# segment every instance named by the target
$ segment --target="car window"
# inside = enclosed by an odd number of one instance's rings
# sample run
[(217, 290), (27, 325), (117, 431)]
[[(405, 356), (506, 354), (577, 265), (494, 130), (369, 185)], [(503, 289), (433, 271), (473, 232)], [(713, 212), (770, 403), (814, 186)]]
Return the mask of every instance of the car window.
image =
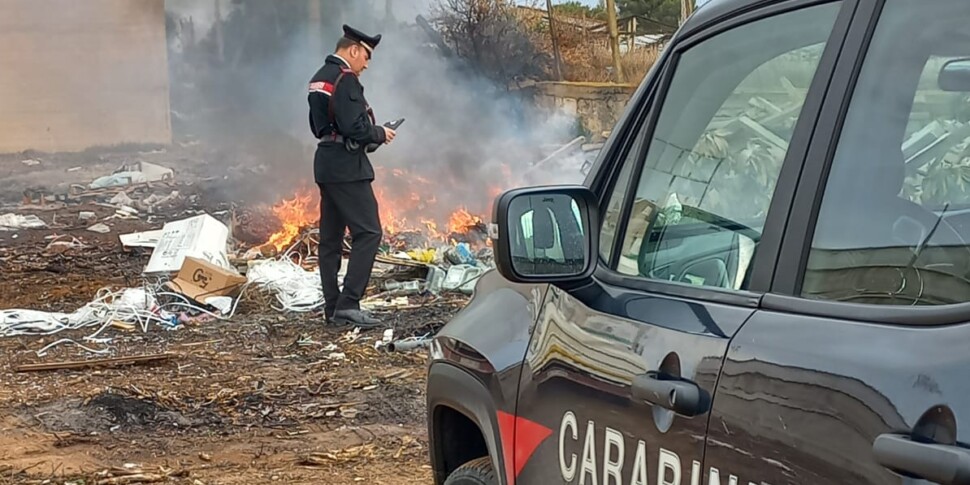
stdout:
[(907, 170), (902, 195), (911, 201), (932, 210), (970, 208), (970, 191), (964, 188), (970, 178), (970, 170), (962, 144), (970, 134), (970, 93), (959, 91), (944, 91), (939, 84), (940, 71), (948, 64), (965, 58), (958, 56), (930, 55), (923, 66), (916, 92), (912, 98), (913, 106), (909, 113), (909, 122), (901, 145)]
[(649, 144), (626, 229), (617, 271), (626, 275), (732, 289), (744, 289), (774, 189), (798, 117), (841, 4), (830, 3), (773, 16), (741, 26), (701, 42), (681, 55)]
[(637, 156), (642, 146), (643, 136), (639, 136), (626, 156), (620, 171), (615, 180), (613, 190), (604, 212), (600, 235), (599, 249), (601, 258), (604, 263), (608, 263), (611, 258), (619, 224), (623, 205), (625, 201), (632, 170), (635, 165)]
[[(888, 0), (880, 18), (848, 110), (825, 189), (802, 285), (802, 296), (816, 299), (887, 305), (939, 305), (970, 301), (970, 248), (970, 136), (970, 61), (959, 61), (970, 57), (970, 34), (965, 27), (970, 19), (970, 5), (964, 0), (919, 1), (911, 0)], [(911, 25), (924, 25), (932, 27), (913, 31)]]

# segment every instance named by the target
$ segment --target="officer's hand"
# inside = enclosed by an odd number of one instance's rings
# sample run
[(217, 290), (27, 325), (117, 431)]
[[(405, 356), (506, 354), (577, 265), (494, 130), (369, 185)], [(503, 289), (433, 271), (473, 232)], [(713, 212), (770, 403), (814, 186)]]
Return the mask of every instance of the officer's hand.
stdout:
[(396, 136), (396, 131), (390, 128), (385, 126), (383, 128), (385, 132), (386, 136), (385, 144), (387, 144), (391, 143)]

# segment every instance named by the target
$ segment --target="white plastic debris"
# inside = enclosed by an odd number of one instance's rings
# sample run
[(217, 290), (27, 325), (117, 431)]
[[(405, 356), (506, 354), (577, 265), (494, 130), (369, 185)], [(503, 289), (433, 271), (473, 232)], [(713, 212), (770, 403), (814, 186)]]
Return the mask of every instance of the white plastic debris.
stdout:
[(86, 221), (90, 221), (96, 218), (96, 214), (94, 212), (88, 211), (81, 211), (78, 215), (78, 219), (83, 222)]
[(88, 231), (104, 234), (108, 233), (111, 231), (110, 227), (103, 223), (98, 223), (87, 228)]
[(48, 226), (45, 222), (35, 215), (27, 215), (27, 216), (11, 213), (0, 215), (0, 230), (5, 230), (9, 231), (21, 229), (28, 229), (45, 228)]
[(249, 282), (273, 292), (282, 307), (276, 309), (282, 311), (307, 312), (315, 310), (324, 304), (321, 281), (318, 273), (307, 271), (298, 265), (289, 260), (267, 260), (254, 263), (247, 273)]
[(393, 341), (394, 337), (394, 329), (390, 328), (384, 331), (383, 334), (382, 339), (377, 341), (374, 346), (375, 350), (377, 350)]
[(161, 181), (174, 179), (175, 173), (173, 169), (156, 164), (142, 161), (124, 168), (137, 171), (143, 174), (148, 181)]
[(132, 219), (137, 218), (139, 211), (132, 207), (126, 205), (120, 207), (115, 213), (117, 217)]
[[(86, 328), (97, 328), (92, 334), (83, 339), (87, 341), (104, 341), (96, 337), (115, 321), (138, 324), (144, 332), (152, 322), (169, 328), (172, 324), (172, 316), (158, 308), (157, 301), (152, 292), (143, 288), (130, 288), (121, 291), (113, 292), (106, 290), (101, 290), (92, 302), (69, 314), (20, 309), (0, 310), (0, 337), (28, 335), (48, 335), (67, 330), (74, 330)], [(70, 340), (64, 339), (59, 344)]]
[(214, 307), (219, 310), (223, 314), (228, 314), (233, 306), (233, 301), (232, 297), (226, 296), (218, 296), (214, 297), (206, 298), (205, 303)]
[(134, 204), (134, 202), (126, 192), (120, 192), (109, 200), (109, 204), (116, 206), (130, 206)]
[(101, 177), (93, 181), (89, 186), (90, 189), (97, 189), (115, 187), (121, 187), (134, 184), (148, 183), (148, 179), (144, 173), (131, 171), (124, 171)]
[(41, 162), (37, 160), (33, 159), (26, 159), (28, 160), (23, 160), (22, 163), (27, 166), (35, 166), (40, 164)]
[(148, 231), (144, 232), (127, 234), (119, 236), (120, 241), (124, 247), (138, 247), (155, 248), (158, 244), (163, 234), (163, 230), (158, 230), (154, 231)]

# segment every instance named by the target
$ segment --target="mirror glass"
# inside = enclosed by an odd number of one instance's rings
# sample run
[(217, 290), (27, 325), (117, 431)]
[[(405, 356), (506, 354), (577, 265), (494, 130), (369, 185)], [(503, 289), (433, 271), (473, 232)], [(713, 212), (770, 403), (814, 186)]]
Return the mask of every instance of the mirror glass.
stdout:
[(513, 270), (522, 276), (580, 275), (585, 271), (589, 256), (586, 235), (588, 229), (585, 225), (588, 219), (580, 207), (579, 203), (570, 196), (563, 194), (524, 194), (511, 200), (508, 207), (509, 241)]
[(970, 59), (955, 59), (946, 63), (941, 70), (939, 78), (939, 86), (943, 91), (956, 92), (970, 92)]

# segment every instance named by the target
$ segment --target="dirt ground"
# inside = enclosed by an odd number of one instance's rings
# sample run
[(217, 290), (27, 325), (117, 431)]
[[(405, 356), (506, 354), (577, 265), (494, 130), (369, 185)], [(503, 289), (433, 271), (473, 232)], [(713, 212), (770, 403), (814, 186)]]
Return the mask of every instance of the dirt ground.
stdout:
[[(110, 347), (108, 358), (170, 353), (163, 361), (139, 365), (18, 373), (18, 365), (100, 358), (68, 342), (38, 357), (37, 350), (61, 338), (81, 339), (93, 330), (28, 337), (0, 337), (0, 483), (114, 484), (127, 483), (251, 484), (258, 483), (408, 484), (430, 482), (424, 403), (425, 352), (390, 353), (374, 348), (382, 330), (354, 334), (351, 329), (326, 327), (318, 314), (284, 314), (271, 309), (266, 295), (254, 294), (244, 298), (232, 320), (197, 322), (169, 330), (153, 325), (147, 331), (108, 329), (109, 344), (84, 343), (95, 348)], [(147, 251), (123, 251), (117, 238), (120, 233), (156, 228), (208, 202), (187, 196), (181, 206), (166, 208), (164, 215), (107, 221), (113, 232), (98, 235), (76, 221), (78, 211), (92, 210), (101, 221), (115, 210), (92, 202), (53, 209), (17, 211), (37, 214), (53, 228), (0, 232), (0, 309), (18, 308), (70, 312), (91, 301), (100, 288), (141, 286), (140, 273), (150, 256)], [(462, 297), (428, 297), (407, 308), (382, 315), (398, 337), (427, 334), (441, 327), (466, 303)], [(50, 244), (55, 241), (80, 242), (84, 247)], [(229, 205), (208, 204), (207, 209), (228, 211)], [(212, 192), (200, 185), (200, 196)]]

